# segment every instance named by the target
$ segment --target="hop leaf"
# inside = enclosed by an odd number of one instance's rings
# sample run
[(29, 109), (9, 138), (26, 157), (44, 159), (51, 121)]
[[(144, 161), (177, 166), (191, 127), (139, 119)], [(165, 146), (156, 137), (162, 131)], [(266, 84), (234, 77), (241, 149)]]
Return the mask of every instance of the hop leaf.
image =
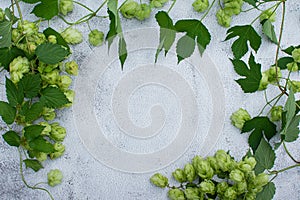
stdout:
[(261, 38), (255, 30), (251, 25), (246, 25), (244, 26), (237, 26), (230, 28), (227, 32), (227, 36), (225, 40), (228, 40), (233, 38), (238, 37), (233, 43), (231, 48), (236, 59), (239, 59), (243, 57), (248, 51), (248, 46), (247, 42), (249, 42), (252, 49), (256, 51), (256, 53), (261, 44)]

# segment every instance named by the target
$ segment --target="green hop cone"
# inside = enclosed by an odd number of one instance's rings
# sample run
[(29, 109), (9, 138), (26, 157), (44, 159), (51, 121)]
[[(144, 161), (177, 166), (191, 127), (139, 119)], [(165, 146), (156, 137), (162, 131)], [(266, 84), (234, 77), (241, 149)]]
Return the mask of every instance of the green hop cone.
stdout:
[(201, 192), (208, 194), (214, 195), (215, 193), (216, 188), (214, 183), (210, 180), (205, 179), (207, 180), (202, 181), (199, 186)]
[(151, 183), (158, 187), (165, 188), (168, 184), (168, 178), (162, 175), (162, 174), (157, 173), (153, 175), (150, 179)]
[(151, 11), (151, 6), (147, 4), (143, 3), (145, 4), (140, 4), (135, 13), (135, 18), (141, 21), (142, 21), (147, 18), (149, 18), (152, 10)]
[(223, 9), (220, 9), (216, 14), (217, 20), (219, 24), (220, 25), (224, 27), (229, 27), (231, 23), (232, 19), (232, 17), (226, 13)]
[(18, 41), (22, 38), (22, 34), (20, 30), (15, 28), (13, 28), (12, 31), (12, 40), (14, 43), (18, 43)]
[(254, 193), (247, 192), (244, 197), (245, 200), (255, 200), (256, 198), (256, 194)]
[(19, 56), (12, 61), (9, 66), (10, 76), (11, 74), (11, 80), (15, 83), (19, 82), (22, 78), (24, 74), (29, 72), (30, 70), (30, 64), (27, 58)]
[(273, 122), (281, 120), (282, 116), (283, 108), (282, 106), (274, 106), (274, 108), (273, 106), (270, 112), (271, 114), (270, 118), (272, 122), (273, 120)]
[(47, 160), (47, 154), (42, 152), (37, 152), (35, 155), (36, 159), (40, 162), (42, 162), (46, 160)]
[(264, 11), (263, 11), (260, 16), (260, 21), (266, 20), (270, 20), (271, 22), (275, 22), (276, 18), (276, 12), (272, 12), (274, 11), (272, 9), (268, 9)]
[(240, 161), (238, 164), (238, 169), (241, 170), (241, 171), (246, 173), (252, 171), (253, 170), (252, 166), (244, 161)]
[(270, 67), (269, 69), (265, 71), (268, 75), (268, 79), (269, 83), (274, 84), (277, 82), (277, 76), (279, 80), (282, 76), (282, 74), (279, 67), (277, 67), (277, 71), (274, 65), (273, 67)]
[(295, 48), (292, 52), (292, 56), (295, 62), (300, 63), (300, 48)]
[(219, 169), (218, 168), (218, 164), (216, 158), (211, 156), (207, 157), (206, 159), (209, 163), (210, 165), (214, 170), (216, 173)]
[(51, 129), (50, 138), (58, 142), (62, 142), (64, 139), (66, 135), (66, 129), (63, 127), (58, 124), (60, 123), (55, 123), (51, 124)]
[(244, 182), (240, 182), (236, 184), (233, 186), (235, 190), (237, 193), (237, 195), (240, 195), (246, 192), (247, 192), (247, 185), (246, 181), (242, 181)]
[(42, 113), (42, 117), (43, 115), (44, 120), (49, 121), (50, 121), (54, 120), (56, 116), (55, 109), (44, 107)]
[(64, 94), (70, 103), (66, 104), (65, 107), (70, 107), (73, 103), (75, 96), (75, 92), (72, 90), (68, 90), (64, 92)]
[(65, 146), (63, 144), (59, 143), (55, 143), (53, 146), (55, 151), (53, 152), (55, 153), (51, 153), (50, 156), (51, 159), (55, 159), (62, 156), (65, 151)]
[(162, 6), (170, 0), (150, 0), (150, 4), (152, 7), (159, 8), (164, 7)]
[(187, 188), (186, 188), (184, 192), (186, 199), (191, 200), (200, 200), (199, 192), (200, 194), (200, 192), (198, 188), (195, 188), (189, 187)]
[(172, 189), (168, 191), (168, 196), (170, 200), (185, 200), (184, 192), (182, 190), (178, 189)]
[(241, 6), (239, 2), (235, 1), (233, 1), (225, 3), (224, 7), (224, 11), (227, 15), (231, 16), (234, 15), (238, 15), (241, 11)]
[(61, 75), (59, 80), (60, 80), (58, 83), (58, 85), (62, 91), (64, 91), (68, 90), (68, 89), (70, 86), (72, 82), (72, 80), (69, 76), (65, 75)]
[(187, 163), (184, 168), (184, 172), (186, 175), (186, 177), (187, 181), (192, 182), (196, 179), (196, 172), (192, 164), (188, 163)]
[(96, 29), (95, 29), (91, 31), (88, 36), (89, 42), (91, 45), (96, 46), (101, 46), (103, 44), (104, 38), (104, 33)]
[(82, 42), (83, 40), (82, 33), (76, 29), (72, 28), (69, 28), (65, 30), (61, 33), (61, 35), (67, 43), (72, 44), (78, 44)]
[(77, 76), (78, 74), (78, 65), (75, 61), (72, 61), (65, 63), (65, 70), (68, 74)]
[(201, 178), (206, 179), (210, 179), (214, 176), (214, 172), (213, 168), (212, 168), (207, 160), (205, 160), (199, 156), (195, 156), (192, 161), (193, 167), (195, 168), (196, 172)]
[(237, 183), (239, 183), (243, 181), (244, 181), (244, 174), (241, 170), (237, 169), (235, 169), (231, 171), (229, 175), (230, 179)]
[(51, 131), (51, 127), (49, 123), (47, 122), (41, 122), (38, 124), (45, 127), (41, 133), (42, 136), (49, 136)]
[(209, 1), (207, 0), (195, 0), (193, 4), (192, 5), (195, 11), (200, 12), (204, 12), (209, 6)]
[(2, 8), (0, 8), (0, 22), (4, 20), (5, 18), (5, 14)]
[(131, 19), (131, 18), (135, 17), (135, 14), (139, 8), (139, 4), (136, 2), (132, 0), (130, 0), (128, 1), (121, 6), (120, 11), (125, 18)]
[(57, 43), (57, 39), (55, 35), (49, 35), (48, 37), (48, 41), (53, 44), (56, 44)]
[(262, 174), (258, 174), (254, 180), (254, 185), (257, 187), (262, 187), (266, 185), (269, 181), (269, 175), (268, 175), (264, 173), (260, 173)]
[(261, 78), (258, 90), (261, 90), (259, 91), (264, 90), (267, 88), (267, 87), (269, 83), (268, 78), (268, 73), (264, 72), (262, 74), (262, 78)]
[(217, 184), (216, 189), (217, 193), (221, 195), (225, 195), (224, 194), (229, 186), (227, 182), (221, 182)]
[(58, 83), (60, 78), (59, 72), (58, 70), (55, 70), (51, 71), (52, 72), (42, 74), (41, 78), (48, 86), (48, 84), (50, 85), (54, 85)]
[[(42, 62), (39, 62), (38, 69), (39, 72), (42, 73), (49, 73), (56, 69), (59, 65), (60, 64), (49, 65), (51, 64), (46, 64)], [(59, 76), (59, 71), (57, 71), (57, 72)]]
[(59, 3), (59, 12), (63, 14), (63, 15), (67, 15), (69, 12), (73, 11), (74, 6), (73, 4), (73, 0), (60, 0)]
[(224, 172), (230, 171), (234, 164), (235, 164), (233, 160), (231, 159), (230, 155), (223, 150), (218, 150), (215, 154), (216, 162), (217, 160), (218, 169), (219, 169)]
[(299, 70), (298, 65), (296, 62), (291, 62), (293, 63), (288, 63), (287, 65), (287, 69), (292, 72), (295, 72)]
[(181, 169), (176, 169), (172, 174), (172, 175), (175, 179), (176, 180), (181, 183), (185, 182), (187, 180), (185, 172)]
[(233, 188), (235, 187), (228, 187), (224, 194), (224, 197), (227, 199), (232, 199), (232, 200), (237, 198), (237, 193), (235, 189)]
[(22, 21), (24, 22), (20, 21), (19, 20), (17, 27), (22, 33), (28, 37), (35, 34), (38, 34), (38, 31), (39, 27), (35, 23), (27, 21), (27, 20)]
[(48, 185), (52, 186), (53, 187), (61, 183), (62, 181), (63, 176), (61, 171), (57, 169), (53, 170), (50, 170), (47, 175), (48, 181)]
[(244, 109), (240, 108), (240, 109), (233, 113), (230, 118), (231, 120), (232, 125), (233, 125), (239, 129), (242, 129), (244, 125), (245, 122), (250, 120), (251, 118), (251, 117), (248, 112)]

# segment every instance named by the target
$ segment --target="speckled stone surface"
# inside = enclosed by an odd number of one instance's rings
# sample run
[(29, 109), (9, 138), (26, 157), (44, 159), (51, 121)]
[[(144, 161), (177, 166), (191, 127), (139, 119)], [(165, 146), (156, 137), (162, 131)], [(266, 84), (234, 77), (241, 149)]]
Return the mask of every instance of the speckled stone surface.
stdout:
[[(100, 162), (91, 155), (81, 139), (74, 115), (74, 107), (68, 110), (59, 111), (57, 120), (66, 128), (68, 133), (64, 143), (67, 147), (64, 156), (54, 161), (47, 161), (43, 163), (45, 168), (36, 173), (31, 170), (26, 170), (25, 177), (29, 184), (46, 181), (46, 175), (49, 170), (59, 168), (64, 175), (63, 184), (53, 188), (46, 186), (56, 199), (67, 200), (81, 200), (85, 199), (96, 200), (163, 200), (167, 199), (165, 190), (154, 187), (150, 184), (149, 179), (153, 172), (143, 173), (124, 172), (108, 167)], [(182, 167), (196, 154), (201, 154), (200, 149), (206, 146), (213, 149), (208, 152), (209, 156), (219, 149), (229, 150), (234, 157), (241, 158), (248, 149), (247, 142), (247, 134), (241, 135), (238, 130), (231, 125), (229, 118), (232, 113), (240, 107), (246, 108), (253, 117), (258, 113), (264, 104), (264, 97), (262, 92), (249, 95), (244, 94), (234, 80), (238, 78), (228, 58), (232, 56), (230, 49), (230, 42), (223, 42), (226, 35), (226, 30), (218, 25), (214, 14), (218, 8), (214, 6), (211, 13), (205, 18), (204, 23), (211, 32), (212, 40), (206, 51), (218, 70), (225, 95), (224, 105), (225, 120), (220, 122), (222, 129), (215, 145), (203, 144), (201, 137), (202, 132), (197, 133), (194, 140), (176, 161), (157, 171), (169, 176), (174, 169)], [(176, 96), (159, 88), (151, 87), (145, 89), (133, 96), (129, 103), (129, 110), (132, 119), (139, 126), (148, 126), (151, 122), (151, 118), (146, 107), (158, 102), (167, 105), (166, 109), (170, 111), (172, 118), (166, 117), (166, 122), (171, 130), (167, 130), (159, 140), (139, 145), (138, 141), (132, 141), (119, 133), (113, 123), (114, 118), (109, 118), (103, 128), (104, 132), (113, 145), (125, 151), (137, 153), (148, 153), (154, 151), (161, 146), (167, 146), (170, 140), (175, 138), (178, 117), (172, 115), (178, 114), (180, 109), (177, 105)], [(21, 199), (28, 200), (35, 200), (48, 199), (47, 193), (31, 190), (25, 187), (19, 174), (19, 159), (17, 150), (5, 144), (1, 137), (0, 142), (0, 199), (7, 200)], [(99, 103), (110, 94), (109, 88), (113, 88), (114, 81), (120, 81), (112, 75), (120, 73), (116, 62), (107, 73), (100, 77), (95, 90), (94, 107), (97, 119), (100, 124), (107, 120), (103, 116), (110, 116), (106, 107)], [(279, 175), (275, 180), (277, 190), (274, 199), (278, 200), (285, 199), (295, 200), (300, 199), (300, 169), (294, 169)], [(300, 2), (289, 0), (287, 4), (287, 9), (285, 27), (282, 44), (283, 48), (299, 44), (300, 18)], [(87, 36), (89, 32), (87, 24), (76, 26), (84, 35), (84, 42), (72, 47), (73, 52), (72, 59), (77, 60), (80, 66), (80, 76), (89, 73), (85, 64), (95, 56), (92, 52), (98, 52), (96, 48), (90, 46), (87, 41)], [(182, 0), (177, 2), (170, 14), (174, 21), (184, 18), (201, 18), (200, 14), (193, 11), (191, 0)], [(207, 85), (197, 86), (202, 83), (201, 76), (192, 70), (177, 69), (178, 73), (182, 73), (188, 81), (195, 84), (193, 88), (198, 95), (196, 100), (201, 103), (201, 95), (208, 99), (213, 97), (201, 92), (207, 90)], [(274, 62), (275, 52), (275, 46), (264, 40), (256, 58), (258, 62), (262, 63), (262, 67), (266, 68)], [(143, 22), (122, 19), (123, 29), (129, 32), (139, 28), (158, 27), (154, 18), (155, 10), (149, 19)], [(134, 68), (136, 61), (155, 51), (148, 50), (130, 54), (124, 69), (125, 73)], [(276, 150), (277, 160), (274, 169), (281, 169), (292, 163), (283, 150)], [(233, 24), (242, 24), (249, 23), (258, 15), (254, 11), (247, 14), (243, 13), (233, 19)], [(97, 18), (90, 21), (91, 28), (97, 28), (105, 32), (108, 32), (108, 19)], [(211, 116), (212, 109), (201, 110), (208, 113), (199, 123), (200, 130), (205, 130), (206, 125), (214, 120)], [(74, 12), (66, 18), (71, 21), (78, 19), (86, 13), (80, 6), (75, 6)], [(299, 140), (287, 146), (295, 156), (300, 159)], [(62, 30), (67, 26), (57, 18), (50, 22), (57, 30)], [(30, 14), (32, 7), (21, 3), (25, 18), (34, 19)], [(95, 10), (101, 2), (90, 0), (81, 1)], [(5, 100), (4, 86), (0, 85), (0, 99)], [(6, 73), (2, 72), (0, 76), (0, 84), (4, 83)], [(0, 7), (8, 5), (11, 1), (1, 0)], [(254, 23), (255, 28), (261, 33), (260, 24)], [(276, 89), (269, 90), (269, 96), (275, 95)], [(276, 20), (275, 25), (277, 31), (280, 21)], [(101, 13), (106, 16), (106, 9), (102, 9)], [(47, 26), (42, 23), (41, 29)], [(169, 2), (164, 9), (170, 7)], [(101, 58), (106, 55), (96, 55)], [(282, 12), (279, 8), (278, 16)], [(151, 98), (145, 98), (148, 94)], [(206, 101), (210, 106), (210, 100)], [(157, 96), (152, 94), (158, 92)], [(1, 126), (5, 125), (0, 121)], [(161, 55), (160, 60), (164, 60)]]

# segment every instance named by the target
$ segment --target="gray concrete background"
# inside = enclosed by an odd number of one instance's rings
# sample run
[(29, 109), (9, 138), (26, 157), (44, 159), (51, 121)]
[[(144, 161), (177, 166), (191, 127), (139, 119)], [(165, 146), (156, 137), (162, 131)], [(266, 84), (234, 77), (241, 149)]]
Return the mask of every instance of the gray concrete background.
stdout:
[[(46, 180), (46, 174), (51, 169), (57, 168), (63, 171), (64, 176), (63, 183), (56, 187), (49, 189), (56, 199), (129, 199), (146, 200), (167, 199), (166, 191), (150, 185), (149, 178), (153, 173), (145, 173), (139, 174), (122, 172), (107, 167), (93, 157), (84, 146), (80, 138), (73, 114), (73, 109), (58, 112), (58, 120), (67, 130), (68, 134), (65, 140), (66, 152), (63, 157), (54, 161), (48, 161), (44, 163), (45, 168), (36, 173), (27, 169), (25, 174), (27, 181), (32, 184)], [(240, 88), (233, 80), (238, 78), (228, 58), (232, 56), (230, 49), (230, 42), (223, 42), (226, 35), (226, 30), (218, 25), (214, 14), (218, 8), (214, 6), (211, 12), (203, 22), (211, 32), (212, 40), (206, 51), (217, 67), (224, 87), (225, 95), (225, 121), (220, 123), (224, 126), (221, 135), (209, 155), (211, 155), (218, 149), (230, 150), (231, 154), (240, 159), (247, 150), (247, 134), (241, 135), (238, 130), (231, 125), (229, 118), (232, 113), (240, 107), (246, 108), (253, 117), (258, 113), (264, 104), (263, 92), (249, 95), (243, 94)], [(0, 143), (0, 199), (49, 199), (44, 192), (30, 190), (23, 185), (19, 172), (19, 162), (17, 150), (6, 145), (1, 138)], [(293, 169), (278, 176), (275, 180), (277, 191), (274, 199), (299, 199), (300, 190), (299, 183), (300, 169)], [(287, 4), (287, 13), (282, 47), (299, 44), (300, 18), (300, 2), (289, 0)], [(171, 123), (177, 117), (165, 119), (170, 123), (170, 128), (165, 135), (165, 139), (158, 144), (154, 142), (141, 149), (135, 141), (125, 140), (125, 145), (119, 145), (123, 140), (120, 134), (112, 135), (112, 143), (123, 150), (136, 153), (141, 152), (151, 152), (161, 145), (169, 145), (167, 140), (176, 137), (172, 130), (176, 130), (176, 123)], [(139, 125), (147, 125), (150, 119), (146, 109), (140, 104), (148, 100), (137, 101), (142, 97), (149, 95), (154, 98), (153, 102), (164, 102), (158, 97), (153, 97), (152, 93), (155, 88), (151, 87), (132, 96), (133, 100), (128, 104), (132, 119)], [(72, 58), (78, 61), (82, 74), (87, 73), (85, 65), (87, 59), (93, 59), (92, 54), (96, 49), (87, 43), (88, 28), (85, 24), (76, 27), (82, 31), (85, 38), (84, 42), (72, 48), (74, 53)], [(120, 77), (111, 77), (115, 69), (115, 74), (119, 74), (119, 69), (112, 64), (111, 70), (106, 77), (99, 77), (98, 90), (95, 94), (96, 103), (95, 109), (98, 122), (102, 120), (101, 115), (108, 111), (102, 105), (97, 105), (101, 99), (105, 98), (105, 94), (110, 92), (101, 90)], [(158, 171), (169, 176), (174, 169), (184, 166), (195, 154), (200, 154), (199, 147), (202, 132), (198, 133), (186, 152), (175, 162)], [(182, 1), (177, 2), (170, 14), (174, 21), (184, 18), (200, 18), (201, 14), (194, 12), (191, 5), (192, 1)], [(275, 46), (264, 40), (256, 58), (266, 68), (274, 62)], [(130, 31), (138, 28), (157, 27), (154, 17), (155, 10), (149, 19), (143, 22), (121, 19), (124, 31)], [(146, 51), (131, 53), (125, 66), (125, 73), (134, 68), (136, 59), (153, 52)], [(277, 152), (277, 161), (274, 169), (279, 169), (292, 164), (283, 150), (279, 148)], [(175, 100), (169, 92), (157, 88), (159, 94), (169, 100), (165, 104), (170, 106), (171, 114), (179, 113)], [(201, 94), (196, 83), (202, 83), (201, 76), (195, 71), (178, 69), (184, 76), (188, 76), (190, 71), (192, 71), (188, 79), (194, 80), (194, 89)], [(243, 24), (250, 21), (258, 15), (255, 11), (247, 14), (242, 14), (233, 19), (233, 24)], [(93, 19), (90, 24), (92, 28), (96, 28), (108, 32), (108, 19)], [(71, 22), (85, 14), (80, 7), (75, 6), (74, 12), (67, 17)], [(299, 141), (288, 145), (294, 155), (299, 158)], [(35, 19), (29, 14), (32, 7), (22, 4), (25, 18)], [(66, 26), (58, 18), (50, 23), (59, 30)], [(95, 9), (99, 3), (91, 0), (80, 1)], [(105, 128), (113, 133), (118, 129), (109, 123)], [(4, 88), (1, 87), (0, 99), (5, 100)], [(1, 8), (11, 1), (5, 0), (0, 2)], [(0, 75), (0, 83), (4, 83), (5, 72)], [(275, 87), (268, 92), (271, 97), (276, 91)], [(276, 20), (275, 25), (278, 31), (280, 20)], [(262, 32), (257, 22), (255, 26), (258, 32)], [(208, 87), (204, 84), (201, 88), (205, 91)], [(164, 9), (170, 7), (169, 2)], [(215, 120), (208, 117), (207, 121)], [(205, 122), (201, 127), (205, 129)], [(103, 15), (105, 15), (105, 9), (103, 9)], [(197, 95), (199, 101), (201, 95)], [(207, 109), (209, 115), (211, 110)], [(168, 60), (165, 64), (170, 64)]]

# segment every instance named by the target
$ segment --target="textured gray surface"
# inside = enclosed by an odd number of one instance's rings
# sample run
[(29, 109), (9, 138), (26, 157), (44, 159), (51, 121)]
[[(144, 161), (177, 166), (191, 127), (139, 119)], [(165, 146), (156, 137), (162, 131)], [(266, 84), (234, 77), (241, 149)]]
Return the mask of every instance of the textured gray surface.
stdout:
[[(107, 167), (93, 157), (84, 146), (80, 138), (73, 114), (73, 109), (58, 112), (58, 120), (67, 128), (68, 134), (65, 141), (66, 152), (63, 157), (54, 161), (47, 161), (43, 164), (46, 168), (34, 174), (31, 170), (26, 170), (26, 179), (32, 184), (46, 180), (46, 174), (51, 169), (58, 168), (62, 170), (64, 175), (63, 183), (59, 186), (49, 189), (56, 199), (98, 199), (105, 200), (111, 199), (140, 200), (145, 199), (149, 200), (166, 199), (166, 191), (153, 187), (148, 181), (152, 173), (127, 173)], [(230, 150), (235, 157), (240, 158), (247, 150), (247, 135), (241, 135), (230, 123), (229, 116), (240, 107), (246, 108), (253, 117), (258, 113), (264, 102), (262, 93), (247, 95), (243, 94), (240, 88), (234, 81), (237, 77), (228, 58), (232, 56), (229, 49), (231, 42), (223, 42), (226, 31), (217, 24), (214, 14), (217, 8), (215, 6), (204, 21), (212, 35), (212, 41), (206, 52), (214, 62), (221, 76), (225, 94), (225, 120), (222, 124), (223, 128), (217, 143), (209, 153), (211, 155), (217, 149)], [(49, 199), (44, 192), (30, 190), (24, 187), (18, 172), (19, 161), (17, 150), (7, 146), (0, 138), (0, 199), (10, 200), (17, 199), (31, 200), (40, 199)], [(157, 102), (168, 105), (172, 115), (178, 113), (177, 99), (169, 92), (156, 87), (159, 98), (152, 94), (155, 87), (149, 87), (133, 95), (129, 103), (129, 111), (134, 122), (141, 126), (145, 126), (151, 123), (147, 108), (140, 102), (148, 102), (151, 106)], [(177, 136), (168, 129), (158, 144), (154, 142), (139, 147), (137, 141), (121, 140), (124, 136), (120, 133), (116, 134), (112, 118), (105, 120), (107, 124), (104, 128), (106, 137), (111, 139), (112, 143), (123, 150), (136, 153), (153, 151), (161, 145), (165, 146), (169, 144), (168, 140)], [(300, 175), (300, 169), (294, 169), (278, 176), (275, 180), (277, 191), (274, 199), (299, 199), (300, 189), (299, 181)], [(289, 0), (287, 4), (287, 18), (284, 32), (283, 47), (293, 44), (299, 44), (300, 18), (300, 2)], [(111, 75), (119, 73), (119, 69), (115, 66), (111, 72), (99, 77), (98, 87), (95, 93), (95, 110), (97, 119), (101, 124), (101, 114), (110, 112), (101, 104), (96, 105), (111, 94), (111, 83), (118, 79)], [(199, 132), (187, 150), (179, 159), (158, 171), (169, 176), (173, 169), (181, 167), (195, 155), (200, 153), (201, 135), (204, 133)], [(86, 41), (73, 47), (73, 58), (77, 60), (80, 65), (82, 77), (86, 72), (84, 64), (95, 49), (88, 44)], [(174, 20), (185, 18), (200, 18), (199, 14), (193, 11), (191, 5), (192, 1), (182, 1), (177, 3), (170, 14)], [(265, 68), (273, 63), (275, 46), (265, 41), (258, 53), (258, 61), (262, 63)], [(157, 27), (153, 13), (151, 18), (142, 23), (134, 20), (122, 20), (124, 30), (128, 31), (140, 28)], [(131, 53), (125, 67), (125, 71), (132, 69), (136, 60), (153, 52), (149, 51)], [(282, 168), (292, 163), (281, 148), (277, 152), (278, 161), (274, 169)], [(201, 80), (195, 71), (181, 70), (182, 75), (189, 75), (195, 84), (194, 88), (199, 98), (202, 93), (197, 85)], [(90, 22), (92, 28), (98, 28), (106, 32), (108, 28), (108, 19), (95, 19)], [(255, 17), (255, 13), (242, 14), (233, 20), (233, 24), (240, 24)], [(68, 18), (74, 21), (84, 14), (78, 6)], [(292, 152), (299, 158), (299, 141), (288, 145)], [(57, 19), (50, 23), (59, 30), (66, 26)], [(178, 128), (176, 122), (170, 123), (178, 118), (167, 118), (171, 130)], [(77, 26), (84, 34), (85, 39), (87, 39), (88, 29), (86, 25)], [(99, 3), (92, 0), (84, 0), (90, 7), (96, 8)], [(30, 18), (31, 7), (24, 6), (24, 16)], [(0, 100), (5, 99), (4, 88), (0, 87)], [(5, 72), (0, 75), (0, 83), (4, 83)], [(11, 1), (5, 0), (0, 2), (0, 6), (6, 5)], [(147, 95), (153, 98), (149, 103), (145, 98)], [(279, 21), (278, 19), (275, 26), (278, 31)], [(200, 127), (206, 129), (204, 121)], [(257, 23), (256, 30), (261, 31)], [(207, 91), (207, 86), (203, 85), (203, 89)], [(211, 114), (209, 107), (206, 111)], [(208, 115), (208, 122), (215, 119), (210, 119)], [(111, 136), (108, 131), (114, 132)], [(205, 98), (211, 98), (208, 94)], [(159, 97), (165, 97), (162, 101)], [(272, 97), (273, 91), (269, 92)]]

